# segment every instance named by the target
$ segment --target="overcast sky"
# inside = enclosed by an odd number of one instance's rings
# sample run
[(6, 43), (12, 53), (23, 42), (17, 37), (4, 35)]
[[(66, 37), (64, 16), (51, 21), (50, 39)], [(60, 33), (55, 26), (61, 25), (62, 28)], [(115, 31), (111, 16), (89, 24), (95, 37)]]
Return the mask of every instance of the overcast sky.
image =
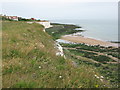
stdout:
[(0, 0), (3, 2), (118, 2), (120, 0)]
[(118, 6), (117, 5), (118, 0), (2, 0), (2, 10), (0, 10), (0, 13), (8, 15), (15, 15), (24, 17), (29, 18), (33, 17), (39, 19), (49, 19), (47, 20), (56, 19), (117, 19), (117, 15), (118, 15), (117, 11)]

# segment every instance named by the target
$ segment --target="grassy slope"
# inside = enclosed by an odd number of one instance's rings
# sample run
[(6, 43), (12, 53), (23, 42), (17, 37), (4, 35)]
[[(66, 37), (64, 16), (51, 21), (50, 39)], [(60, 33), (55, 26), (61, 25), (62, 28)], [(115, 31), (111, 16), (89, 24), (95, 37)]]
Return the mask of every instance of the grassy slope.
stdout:
[(100, 75), (97, 70), (93, 67), (86, 64), (81, 64), (80, 66), (76, 67), (74, 65), (71, 61), (72, 60), (65, 59), (61, 57), (57, 57), (55, 54), (54, 41), (53, 41), (51, 36), (50, 36), (46, 33), (42, 31), (44, 27), (38, 24), (28, 24), (24, 22), (19, 22), (9, 21), (5, 22), (4, 20), (3, 25), (3, 31), (2, 35), (3, 41), (2, 45), (3, 69), (3, 88), (12, 87), (31, 88), (38, 88), (45, 87), (43, 88), (49, 87), (47, 88), (54, 87), (68, 87), (66, 88), (73, 87), (103, 87), (104, 83), (106, 86), (104, 87), (109, 87), (109, 84), (106, 82), (102, 82), (98, 79), (93, 76), (96, 74), (100, 77)]
[[(100, 48), (100, 46), (92, 47), (94, 46), (88, 46), (84, 44), (62, 44), (61, 43), (62, 47), (67, 48), (69, 49), (64, 49), (64, 53), (65, 51), (66, 55), (70, 55), (67, 57), (71, 58), (69, 57), (73, 58), (71, 59), (78, 63), (78, 65), (80, 64), (81, 66), (81, 63), (87, 63), (85, 64), (91, 65), (95, 67), (97, 68), (95, 69), (98, 69), (103, 76), (109, 81), (110, 81), (112, 86), (114, 87), (118, 87), (119, 80), (118, 75), (118, 66), (117, 62), (110, 58), (106, 56), (96, 54), (100, 52), (102, 52), (104, 54), (108, 54), (112, 52), (113, 54), (114, 56), (114, 54), (117, 55), (118, 53), (118, 48), (111, 48), (107, 47), (109, 48), (105, 47), (107, 48), (104, 47)], [(112, 63), (110, 64), (106, 62), (116, 62), (116, 64), (112, 64)], [(95, 61), (99, 62), (97, 63), (93, 62)], [(87, 51), (82, 51), (85, 50)], [(90, 51), (92, 52), (87, 52)], [(118, 58), (120, 57), (115, 57)], [(98, 52), (96, 53), (94, 52)], [(71, 48), (73, 49), (70, 49)], [(78, 57), (80, 58), (77, 58)], [(82, 60), (79, 60), (80, 59)]]

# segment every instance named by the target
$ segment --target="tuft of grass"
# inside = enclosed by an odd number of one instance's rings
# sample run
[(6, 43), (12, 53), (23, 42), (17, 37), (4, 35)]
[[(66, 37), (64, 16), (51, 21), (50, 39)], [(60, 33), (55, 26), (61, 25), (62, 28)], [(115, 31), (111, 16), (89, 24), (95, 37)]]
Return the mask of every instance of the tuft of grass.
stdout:
[(36, 87), (36, 83), (34, 82), (28, 82), (22, 81), (20, 82), (19, 82), (12, 86), (11, 88), (35, 88)]
[(8, 74), (14, 73), (19, 71), (20, 69), (21, 71), (21, 67), (19, 66), (13, 66), (11, 65), (3, 71), (3, 75)]

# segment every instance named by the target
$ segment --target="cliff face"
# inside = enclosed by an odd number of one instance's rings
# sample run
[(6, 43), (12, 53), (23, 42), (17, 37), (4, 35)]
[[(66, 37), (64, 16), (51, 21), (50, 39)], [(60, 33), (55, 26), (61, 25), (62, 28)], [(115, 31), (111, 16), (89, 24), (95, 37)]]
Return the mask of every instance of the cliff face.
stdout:
[(57, 49), (56, 52), (57, 50), (56, 55), (59, 56), (64, 56), (63, 49), (61, 45), (60, 45), (57, 41), (55, 45)]
[(52, 27), (52, 26), (49, 21), (38, 21), (40, 22), (37, 21), (35, 22), (26, 22), (28, 23), (32, 24), (30, 23), (36, 23), (40, 24), (44, 26), (44, 28), (48, 28)]
[[(3, 68), (2, 72), (3, 78), (2, 80), (3, 88), (69, 88), (76, 87), (80, 88), (80, 87), (84, 88), (88, 88), (92, 87), (94, 88), (99, 86), (100, 87), (104, 87), (104, 85), (109, 85), (108, 83), (100, 81), (100, 80), (94, 77), (94, 75), (100, 76), (99, 72), (97, 72), (95, 68), (88, 65), (82, 64), (78, 67), (75, 67), (73, 62), (69, 59), (64, 59), (64, 57), (58, 56), (56, 56), (56, 52), (55, 43), (50, 35), (43, 31), (44, 27), (42, 25), (35, 23), (29, 24), (25, 22), (17, 22), (13, 21), (9, 22), (3, 22), (3, 27), (2, 25), (3, 30), (2, 37), (2, 68)], [(60, 49), (61, 51), (61, 46)]]
[(49, 24), (51, 23), (49, 22), (38, 22), (36, 23), (42, 24), (45, 28), (49, 28), (53, 26)]

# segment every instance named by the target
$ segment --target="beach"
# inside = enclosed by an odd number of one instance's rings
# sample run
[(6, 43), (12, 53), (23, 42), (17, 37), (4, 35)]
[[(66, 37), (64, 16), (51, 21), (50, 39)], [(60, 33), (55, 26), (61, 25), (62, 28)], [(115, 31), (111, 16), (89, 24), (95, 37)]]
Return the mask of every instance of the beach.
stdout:
[(76, 43), (84, 43), (90, 45), (94, 45), (92, 46), (97, 45), (108, 47), (111, 46), (117, 48), (118, 48), (118, 44), (113, 43), (100, 40), (94, 39), (95, 38), (90, 38), (82, 36), (68, 35), (64, 35), (66, 36), (62, 36), (61, 39), (64, 40), (70, 41)]

